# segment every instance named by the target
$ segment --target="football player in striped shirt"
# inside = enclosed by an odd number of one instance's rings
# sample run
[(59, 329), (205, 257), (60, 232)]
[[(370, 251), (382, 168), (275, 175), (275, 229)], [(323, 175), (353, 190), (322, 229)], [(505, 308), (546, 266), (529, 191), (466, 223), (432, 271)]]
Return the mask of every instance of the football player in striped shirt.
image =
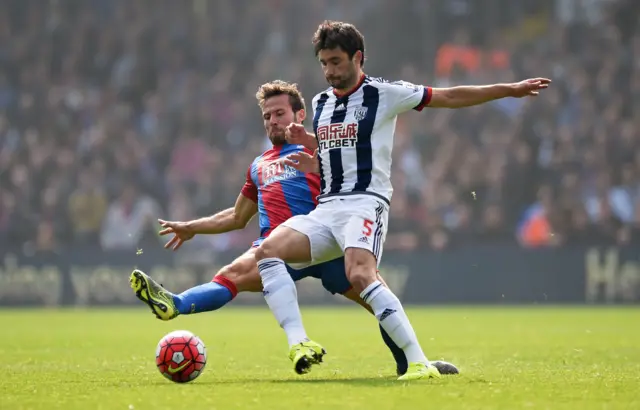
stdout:
[[(266, 300), (275, 317), (294, 340), (306, 338), (294, 292), (279, 289), (291, 289), (285, 263), (305, 263), (311, 265), (344, 256), (347, 276), (354, 289), (372, 309), (379, 322), (396, 344), (402, 348), (409, 362), (409, 370), (398, 380), (409, 380), (437, 377), (441, 374), (427, 359), (399, 299), (380, 281), (376, 272), (382, 256), (392, 192), (390, 176), (392, 151), (397, 116), (410, 110), (420, 111), (426, 107), (463, 108), (502, 98), (534, 96), (551, 84), (547, 78), (536, 78), (516, 83), (481, 86), (464, 86), (438, 89), (402, 81), (392, 82), (370, 77), (363, 72), (365, 57), (364, 37), (352, 24), (326, 21), (320, 25), (313, 38), (314, 49), (330, 87), (315, 96), (312, 107), (314, 136), (311, 140), (305, 132), (297, 142), (311, 148), (317, 147), (317, 157), (321, 186), (318, 207), (307, 215), (298, 215), (281, 224), (260, 246), (256, 252)], [(305, 154), (295, 154), (294, 158), (302, 158)]]
[[(233, 207), (212, 216), (187, 222), (171, 221), (160, 221), (162, 228), (161, 235), (173, 235), (165, 247), (176, 250), (197, 234), (216, 234), (244, 228), (257, 213), (259, 218), (260, 235), (249, 250), (218, 272), (212, 281), (187, 290), (180, 294), (173, 294), (140, 270), (134, 270), (131, 276), (131, 284), (137, 297), (151, 308), (152, 312), (161, 320), (170, 320), (180, 315), (191, 314), (217, 310), (232, 301), (240, 291), (261, 292), (263, 288), (254, 255), (257, 247), (279, 225), (294, 215), (307, 214), (316, 207), (320, 186), (319, 176), (298, 171), (285, 163), (286, 157), (305, 151), (304, 146), (288, 144), (284, 136), (287, 125), (305, 120), (305, 103), (296, 85), (280, 81), (274, 81), (261, 86), (256, 96), (261, 109), (265, 128), (274, 146), (254, 159), (248, 170), (245, 183)], [(287, 268), (290, 278), (295, 281), (308, 277), (320, 279), (326, 290), (334, 294), (341, 294), (372, 312), (370, 308), (351, 287), (346, 277), (344, 259), (337, 259), (302, 269)], [(311, 341), (290, 340), (290, 356), (296, 373), (304, 373), (308, 371), (312, 363), (319, 363), (325, 353), (322, 347)], [(380, 328), (383, 339), (395, 357), (398, 375), (406, 372), (408, 364), (403, 351), (391, 341), (384, 329)], [(449, 363), (438, 361), (433, 364), (447, 374), (458, 373), (457, 369)]]

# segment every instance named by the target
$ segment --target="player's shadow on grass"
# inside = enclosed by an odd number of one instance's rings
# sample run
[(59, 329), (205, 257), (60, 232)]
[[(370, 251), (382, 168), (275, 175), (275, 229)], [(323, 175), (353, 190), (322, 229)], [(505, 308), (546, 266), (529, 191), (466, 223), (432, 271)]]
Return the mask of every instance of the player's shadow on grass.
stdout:
[[(395, 376), (381, 377), (360, 377), (345, 379), (347, 378), (297, 379), (271, 380), (270, 383), (283, 384), (332, 384), (372, 386), (404, 385), (407, 383), (413, 384), (422, 382), (434, 385), (439, 385), (446, 384), (460, 380), (460, 376), (446, 375), (439, 379), (424, 380), (407, 382), (399, 382)], [(468, 380), (467, 378), (466, 383), (488, 383), (490, 382), (483, 379), (476, 379)]]
[[(278, 379), (277, 380), (266, 378), (252, 378), (204, 380), (199, 380), (194, 383), (189, 383), (189, 385), (194, 387), (201, 386), (208, 388), (212, 385), (241, 385), (257, 383), (266, 383), (296, 385), (314, 385), (333, 384), (370, 387), (400, 385), (404, 385), (406, 383), (399, 382), (392, 375), (388, 377), (370, 377), (340, 378)], [(441, 379), (431, 381), (427, 384), (438, 385), (446, 385), (456, 380), (460, 377), (446, 376)], [(490, 382), (481, 378), (479, 379), (468, 379), (464, 381), (466, 384), (479, 383), (485, 384)], [(172, 384), (162, 380), (150, 383), (154, 385), (162, 385), (171, 386)]]
[(354, 385), (370, 386), (385, 385), (395, 382), (395, 377), (357, 377), (355, 378), (324, 378), (320, 379), (316, 378), (312, 379), (293, 379), (273, 380), (269, 381), (270, 383), (283, 384), (331, 384)]
[[(204, 380), (194, 383), (194, 385), (201, 385), (222, 384), (231, 385), (236, 384), (263, 383), (288, 384), (292, 385), (296, 384), (300, 385), (319, 384), (331, 384), (352, 385), (373, 386), (390, 384), (396, 382), (394, 377), (383, 378), (379, 377), (361, 377), (346, 379), (341, 378), (305, 379), (281, 379), (277, 380), (265, 378), (247, 378), (223, 380)], [(166, 384), (162, 381), (159, 381), (155, 384)]]
[[(265, 378), (259, 379), (252, 378), (229, 380), (204, 381), (197, 384), (235, 384), (260, 383), (266, 383), (296, 385), (316, 385), (331, 384), (372, 387), (381, 386), (405, 385), (406, 382), (398, 382), (395, 376), (387, 377), (366, 377), (344, 378), (311, 378), (307, 379), (303, 378), (289, 379), (269, 379)], [(427, 384), (436, 385), (446, 385), (457, 382), (458, 383), (462, 382), (468, 384), (478, 383), (487, 384), (491, 382), (482, 378), (466, 379), (460, 380), (460, 376), (447, 375), (440, 379), (427, 381)], [(409, 382), (411, 384), (426, 382), (426, 380)]]

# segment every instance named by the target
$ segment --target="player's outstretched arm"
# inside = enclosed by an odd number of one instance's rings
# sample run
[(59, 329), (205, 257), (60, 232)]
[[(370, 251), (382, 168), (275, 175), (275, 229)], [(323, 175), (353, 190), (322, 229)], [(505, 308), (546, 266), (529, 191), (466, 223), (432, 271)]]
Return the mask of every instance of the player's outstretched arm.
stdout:
[(512, 83), (477, 86), (460, 86), (448, 88), (433, 88), (431, 98), (427, 106), (437, 108), (460, 108), (472, 106), (503, 98), (509, 97), (520, 98), (530, 96), (534, 97), (538, 95), (540, 90), (547, 89), (552, 80), (545, 78), (535, 78), (526, 80), (516, 83)]
[(241, 193), (237, 198), (235, 206), (224, 210), (211, 216), (190, 221), (170, 221), (158, 220), (163, 229), (158, 233), (161, 235), (173, 234), (174, 236), (165, 244), (165, 248), (172, 248), (174, 251), (181, 247), (183, 243), (189, 240), (197, 234), (218, 234), (240, 229), (243, 229), (257, 212), (258, 207), (256, 202)]
[(243, 229), (258, 211), (258, 204), (241, 193), (237, 198), (236, 202), (233, 208), (229, 208), (211, 216), (187, 222), (188, 228), (196, 234), (220, 234), (235, 230)]

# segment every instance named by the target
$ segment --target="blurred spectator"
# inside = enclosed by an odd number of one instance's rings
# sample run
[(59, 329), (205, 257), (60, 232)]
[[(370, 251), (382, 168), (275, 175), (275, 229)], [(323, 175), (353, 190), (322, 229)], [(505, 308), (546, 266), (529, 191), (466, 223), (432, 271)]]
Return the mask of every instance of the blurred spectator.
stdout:
[(99, 234), (102, 222), (107, 210), (108, 200), (104, 187), (98, 179), (94, 176), (88, 168), (80, 171), (78, 178), (79, 185), (71, 195), (68, 204), (69, 217), (73, 226), (73, 234), (76, 243), (93, 244), (98, 244)]
[(553, 224), (554, 218), (555, 205), (553, 201), (553, 194), (550, 186), (543, 186), (538, 193), (538, 201), (529, 207), (524, 213), (519, 230), (519, 240), (524, 246), (531, 247), (547, 246), (556, 243), (555, 232)]
[(156, 217), (161, 213), (158, 205), (153, 199), (139, 192), (135, 185), (128, 183), (123, 188), (119, 196), (110, 205), (103, 221), (100, 240), (104, 250), (123, 249), (132, 249), (142, 242), (146, 238), (151, 238), (155, 237)]
[[(465, 244), (518, 241), (526, 246), (571, 246), (575, 244), (627, 244), (640, 242), (640, 28), (637, 19), (640, 3), (629, 0), (540, 0), (536, 2), (447, 0), (317, 0), (310, 6), (294, 0), (104, 0), (78, 1), (4, 0), (0, 13), (0, 239), (6, 245), (32, 244), (39, 250), (55, 251), (74, 244), (100, 243), (105, 249), (135, 249), (148, 240), (156, 242), (156, 218), (188, 219), (209, 214), (233, 205), (250, 161), (268, 144), (253, 95), (260, 83), (279, 78), (299, 83), (308, 101), (326, 85), (309, 41), (316, 25), (325, 17), (353, 21), (367, 37), (368, 74), (436, 85), (472, 84), (515, 81), (538, 75), (553, 78), (553, 87), (534, 100), (505, 99), (469, 109), (408, 114), (399, 119), (393, 165), (394, 196), (386, 248), (407, 251), (425, 248), (441, 250)], [(257, 232), (246, 231), (195, 241), (184, 248), (225, 250), (246, 248)]]

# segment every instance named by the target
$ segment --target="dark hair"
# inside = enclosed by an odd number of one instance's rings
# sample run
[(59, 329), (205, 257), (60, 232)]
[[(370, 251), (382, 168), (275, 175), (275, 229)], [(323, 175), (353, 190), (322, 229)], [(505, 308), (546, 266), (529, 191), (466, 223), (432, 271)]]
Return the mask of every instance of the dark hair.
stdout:
[(266, 100), (272, 97), (285, 94), (289, 96), (290, 104), (294, 113), (306, 108), (305, 107), (305, 103), (301, 93), (298, 88), (297, 84), (278, 80), (276, 80), (260, 86), (256, 94), (256, 98), (260, 107), (262, 108)]
[(342, 22), (325, 20), (318, 28), (313, 37), (312, 41), (316, 57), (321, 50), (326, 49), (333, 49), (340, 47), (351, 59), (357, 51), (362, 51), (362, 56), (361, 65), (364, 65), (365, 60), (364, 55), (365, 48), (364, 37), (357, 29), (354, 25)]

